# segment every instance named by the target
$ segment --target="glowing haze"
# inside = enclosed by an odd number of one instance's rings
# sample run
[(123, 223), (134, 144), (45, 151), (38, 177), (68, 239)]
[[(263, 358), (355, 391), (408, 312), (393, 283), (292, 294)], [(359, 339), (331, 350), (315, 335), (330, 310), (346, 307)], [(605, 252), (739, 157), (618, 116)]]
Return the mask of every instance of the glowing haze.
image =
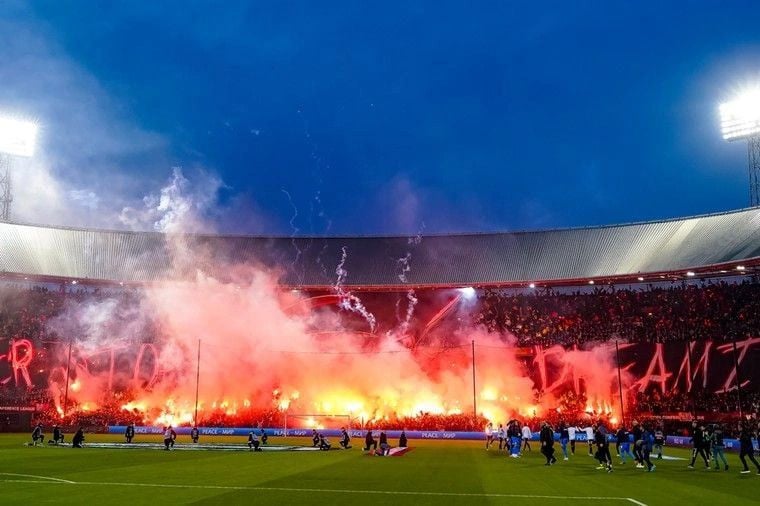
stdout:
[[(137, 410), (154, 423), (194, 423), (197, 355), (200, 342), (199, 423), (213, 414), (240, 415), (248, 410), (276, 410), (298, 413), (349, 415), (365, 422), (430, 414), (472, 413), (472, 341), (477, 342), (476, 375), (478, 413), (497, 423), (514, 416), (534, 416), (559, 407), (561, 395), (568, 390), (585, 393), (590, 411), (611, 413), (617, 383), (610, 348), (603, 346), (587, 351), (554, 348), (536, 351), (531, 363), (519, 358), (513, 337), (489, 333), (479, 328), (462, 328), (442, 340), (430, 338), (424, 346), (407, 338), (411, 313), (397, 322), (397, 330), (374, 334), (375, 320), (358, 298), (339, 283), (351, 274), (342, 268), (345, 258), (332, 259), (336, 267), (335, 306), (312, 310), (308, 295), (280, 289), (277, 273), (256, 265), (228, 265), (225, 283), (194, 267), (210, 263), (205, 252), (189, 250), (180, 231), (200, 229), (183, 174), (177, 170), (159, 199), (146, 199), (146, 212), (156, 228), (165, 231), (177, 272), (196, 272), (190, 281), (168, 280), (118, 297), (78, 302), (71, 299), (62, 315), (50, 322), (50, 329), (74, 338), (76, 350), (72, 362), (70, 401), (83, 411), (114, 402), (114, 391), (123, 409)], [(54, 398), (60, 399), (65, 383), (65, 349), (60, 349), (60, 374), (50, 376)], [(370, 332), (351, 331), (342, 323), (351, 311), (366, 319)], [(458, 296), (448, 306), (472, 303)], [(404, 273), (414, 265), (405, 262)], [(446, 319), (446, 310), (435, 317)]]

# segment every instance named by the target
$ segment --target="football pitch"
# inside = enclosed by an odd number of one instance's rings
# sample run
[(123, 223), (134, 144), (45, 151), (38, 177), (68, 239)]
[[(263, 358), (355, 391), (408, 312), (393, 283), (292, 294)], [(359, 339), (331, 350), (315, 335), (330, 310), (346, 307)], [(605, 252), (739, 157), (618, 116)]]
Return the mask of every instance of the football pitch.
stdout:
[[(740, 476), (741, 465), (736, 454), (728, 454), (730, 471), (687, 469), (687, 450), (667, 448), (666, 455), (677, 460), (658, 460), (656, 470), (650, 474), (630, 463), (615, 466), (613, 474), (595, 469), (595, 460), (588, 456), (586, 446), (580, 445), (569, 461), (564, 461), (557, 445), (558, 464), (547, 468), (537, 448), (517, 460), (493, 449), (486, 452), (481, 442), (410, 440), (412, 451), (398, 457), (374, 457), (363, 454), (359, 439), (351, 450), (311, 451), (282, 451), (190, 450), (188, 438), (179, 437), (177, 450), (169, 452), (154, 448), (62, 447), (26, 447), (27, 434), (5, 434), (0, 437), (0, 476), (2, 504), (239, 504), (248, 503), (338, 505), (347, 504), (439, 505), (443, 504), (606, 505), (755, 505), (760, 497), (760, 477), (753, 473)], [(270, 447), (309, 446), (310, 440), (294, 438), (270, 438)], [(202, 439), (202, 443), (244, 446), (245, 438), (222, 437)], [(87, 435), (87, 443), (122, 442), (121, 436)], [(138, 442), (160, 443), (158, 436), (138, 436)]]

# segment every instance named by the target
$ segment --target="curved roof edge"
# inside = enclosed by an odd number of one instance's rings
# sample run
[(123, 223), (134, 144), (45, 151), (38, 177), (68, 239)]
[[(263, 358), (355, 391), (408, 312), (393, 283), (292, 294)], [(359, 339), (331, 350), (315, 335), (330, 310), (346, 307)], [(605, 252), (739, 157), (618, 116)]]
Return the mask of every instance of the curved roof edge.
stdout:
[(623, 279), (642, 274), (702, 271), (709, 267), (756, 263), (760, 256), (760, 207), (689, 217), (615, 225), (516, 232), (490, 232), (419, 236), (419, 241), (406, 236), (303, 237), (182, 234), (85, 229), (0, 222), (0, 272), (64, 279), (84, 279), (134, 283), (193, 278), (198, 270), (226, 280), (245, 275), (245, 266), (258, 265), (275, 272), (282, 285), (309, 288), (330, 287), (337, 283), (336, 269), (340, 263), (347, 273), (342, 282), (347, 286), (393, 288), (449, 286), (494, 286), (533, 282), (558, 283), (591, 279)]
[[(676, 217), (598, 225), (586, 225), (540, 229), (529, 229), (482, 231), (460, 231), (425, 234), (378, 234), (332, 235), (328, 236), (316, 235), (290, 235), (230, 234), (218, 234), (210, 232), (181, 233), (178, 235), (205, 237), (240, 238), (263, 239), (280, 239), (284, 240), (299, 239), (319, 240), (324, 239), (402, 239), (418, 237), (451, 237), (514, 234), (525, 234), (611, 228), (636, 225), (658, 224), (697, 218), (706, 218), (760, 210), (760, 206), (751, 207), (706, 213), (682, 217)], [(60, 230), (81, 231), (127, 234), (145, 234), (163, 236), (168, 234), (165, 232), (148, 230), (144, 231), (124, 229), (73, 227), (61, 225), (51, 225), (18, 221), (11, 221), (10, 224), (28, 227)]]

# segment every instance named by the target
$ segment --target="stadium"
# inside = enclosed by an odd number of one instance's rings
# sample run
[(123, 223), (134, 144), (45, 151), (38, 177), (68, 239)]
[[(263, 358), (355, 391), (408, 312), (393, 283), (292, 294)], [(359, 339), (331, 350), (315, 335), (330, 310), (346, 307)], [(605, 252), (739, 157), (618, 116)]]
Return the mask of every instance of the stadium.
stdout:
[[(727, 437), (737, 438), (739, 420), (757, 424), (759, 327), (760, 209), (752, 208), (726, 213), (627, 225), (512, 233), (399, 237), (257, 237), (148, 233), (48, 227), (13, 223), (0, 223), (4, 345), (1, 367), (3, 431), (27, 432), (39, 422), (48, 429), (57, 424), (68, 434), (82, 426), (92, 446), (118, 447), (126, 426), (135, 424), (138, 438), (159, 441), (166, 425), (175, 426), (182, 439), (196, 425), (211, 449), (245, 448), (243, 438), (255, 429), (289, 443), (268, 448), (298, 448), (312, 429), (333, 438), (346, 426), (356, 440), (368, 431), (384, 431), (395, 439), (403, 429), (424, 452), (429, 439), (476, 440), (481, 451), (485, 428), (518, 420), (536, 435), (542, 422), (581, 428), (602, 422), (613, 431), (636, 421), (667, 432), (669, 445), (688, 445), (691, 420), (724, 426)], [(569, 496), (580, 503), (592, 499), (582, 494)]]
[(0, 1), (0, 425), (1, 504), (171, 504), (436, 505), (756, 505), (760, 489), (760, 176), (760, 42), (753, 2), (696, 2), (688, 9), (666, 3), (366, 2), (116, 2)]

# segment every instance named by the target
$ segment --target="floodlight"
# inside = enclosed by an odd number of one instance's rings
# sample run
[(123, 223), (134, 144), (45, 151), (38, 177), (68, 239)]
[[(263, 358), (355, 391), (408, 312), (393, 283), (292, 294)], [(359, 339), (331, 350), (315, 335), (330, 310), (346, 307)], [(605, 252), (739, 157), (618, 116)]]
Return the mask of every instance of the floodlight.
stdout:
[(0, 153), (13, 156), (26, 157), (33, 157), (38, 129), (37, 124), (33, 122), (7, 117), (0, 117)]
[(721, 125), (722, 134), (724, 139), (729, 141), (742, 139), (760, 134), (760, 87), (756, 87), (745, 91), (732, 100), (720, 105)]
[(750, 206), (760, 206), (760, 85), (754, 85), (737, 95), (733, 100), (720, 105), (721, 129), (723, 138), (728, 141), (746, 139), (748, 144), (748, 163), (750, 198)]

